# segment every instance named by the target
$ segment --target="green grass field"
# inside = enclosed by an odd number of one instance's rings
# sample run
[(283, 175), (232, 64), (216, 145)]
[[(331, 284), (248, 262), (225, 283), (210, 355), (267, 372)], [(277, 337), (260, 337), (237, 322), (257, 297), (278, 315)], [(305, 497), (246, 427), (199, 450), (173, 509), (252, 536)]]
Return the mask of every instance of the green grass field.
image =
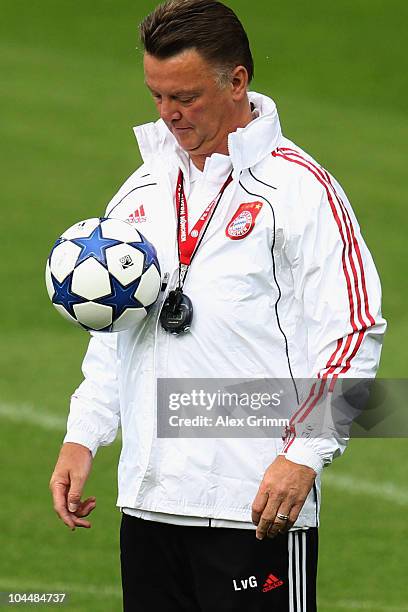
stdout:
[[(137, 34), (137, 22), (156, 4), (152, 1), (70, 0), (1, 0), (0, 28), (2, 187), (2, 255), (0, 259), (2, 324), (0, 362), (1, 490), (0, 591), (69, 591), (68, 609), (77, 612), (117, 611), (121, 609), (118, 538), (119, 514), (115, 507), (118, 442), (98, 453), (87, 491), (99, 498), (91, 530), (70, 532), (53, 514), (47, 483), (63, 436), (69, 396), (81, 379), (80, 366), (88, 335), (71, 327), (54, 312), (47, 297), (43, 277), (47, 253), (58, 234), (77, 220), (100, 214), (112, 193), (140, 162), (130, 126), (155, 118), (153, 104), (144, 88)], [(382, 278), (385, 316), (389, 323), (380, 374), (389, 377), (407, 377), (408, 316), (405, 304), (408, 295), (404, 265), (407, 219), (403, 193), (407, 175), (403, 150), (408, 138), (405, 30), (408, 16), (408, 3), (403, 0), (344, 0), (282, 3), (230, 1), (248, 28), (256, 61), (254, 89), (271, 95), (277, 102), (285, 134), (297, 142), (333, 172), (347, 190)], [(407, 562), (407, 442), (400, 440), (353, 440), (345, 456), (328, 469), (322, 516), (319, 580), (320, 612), (351, 610), (386, 611), (408, 610)]]

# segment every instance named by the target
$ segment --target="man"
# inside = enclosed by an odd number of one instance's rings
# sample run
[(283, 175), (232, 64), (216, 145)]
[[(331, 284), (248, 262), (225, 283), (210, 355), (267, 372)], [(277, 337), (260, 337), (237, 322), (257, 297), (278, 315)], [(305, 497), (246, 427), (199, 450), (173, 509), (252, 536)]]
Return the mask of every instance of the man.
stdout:
[[(122, 580), (125, 610), (246, 610), (311, 611), (316, 609), (317, 538), (321, 470), (345, 449), (346, 441), (334, 428), (323, 430), (320, 385), (300, 390), (295, 381), (310, 378), (322, 384), (343, 377), (373, 377), (378, 366), (385, 323), (381, 316), (381, 292), (377, 274), (346, 196), (334, 178), (303, 151), (282, 136), (275, 104), (265, 96), (247, 91), (254, 71), (247, 35), (235, 14), (221, 3), (208, 0), (172, 0), (158, 7), (141, 25), (146, 85), (151, 92), (161, 119), (135, 129), (144, 164), (128, 179), (108, 206), (106, 215), (139, 222), (142, 233), (156, 246), (165, 284), (159, 302), (138, 328), (116, 334), (93, 334), (83, 366), (85, 379), (72, 397), (67, 434), (50, 484), (56, 512), (69, 528), (91, 526), (85, 518), (95, 507), (95, 498), (80, 499), (97, 448), (112, 442), (121, 423), (123, 446), (119, 467), (119, 506), (122, 510), (121, 541)], [(161, 378), (289, 379), (293, 384), (295, 401), (286, 438), (159, 438), (156, 429), (156, 381)]]

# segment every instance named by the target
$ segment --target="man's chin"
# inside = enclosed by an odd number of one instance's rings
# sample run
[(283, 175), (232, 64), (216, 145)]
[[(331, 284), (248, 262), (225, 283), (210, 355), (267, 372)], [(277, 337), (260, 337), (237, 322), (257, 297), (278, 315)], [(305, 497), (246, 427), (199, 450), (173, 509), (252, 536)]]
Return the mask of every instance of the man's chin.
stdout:
[(179, 138), (175, 137), (180, 147), (184, 150), (189, 153), (199, 153), (201, 148), (201, 143), (194, 142), (194, 140), (186, 137), (187, 138)]

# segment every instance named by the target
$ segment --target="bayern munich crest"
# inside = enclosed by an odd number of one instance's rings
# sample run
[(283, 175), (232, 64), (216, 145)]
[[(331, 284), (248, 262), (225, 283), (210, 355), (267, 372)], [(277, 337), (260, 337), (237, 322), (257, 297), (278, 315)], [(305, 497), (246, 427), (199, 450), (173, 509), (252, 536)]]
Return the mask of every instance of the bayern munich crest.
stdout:
[(245, 203), (241, 204), (228, 225), (226, 231), (227, 237), (233, 240), (239, 240), (244, 238), (251, 233), (255, 225), (256, 219), (263, 206), (263, 202), (254, 202), (250, 203)]

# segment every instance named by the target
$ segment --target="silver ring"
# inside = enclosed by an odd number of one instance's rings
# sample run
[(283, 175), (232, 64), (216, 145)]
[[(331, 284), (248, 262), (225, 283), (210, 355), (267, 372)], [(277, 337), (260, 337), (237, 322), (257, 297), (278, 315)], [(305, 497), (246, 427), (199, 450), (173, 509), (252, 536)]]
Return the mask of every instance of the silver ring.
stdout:
[(286, 521), (290, 518), (288, 517), (290, 516), (286, 515), (279, 513), (278, 513), (277, 512), (276, 517), (279, 519), (283, 521)]

